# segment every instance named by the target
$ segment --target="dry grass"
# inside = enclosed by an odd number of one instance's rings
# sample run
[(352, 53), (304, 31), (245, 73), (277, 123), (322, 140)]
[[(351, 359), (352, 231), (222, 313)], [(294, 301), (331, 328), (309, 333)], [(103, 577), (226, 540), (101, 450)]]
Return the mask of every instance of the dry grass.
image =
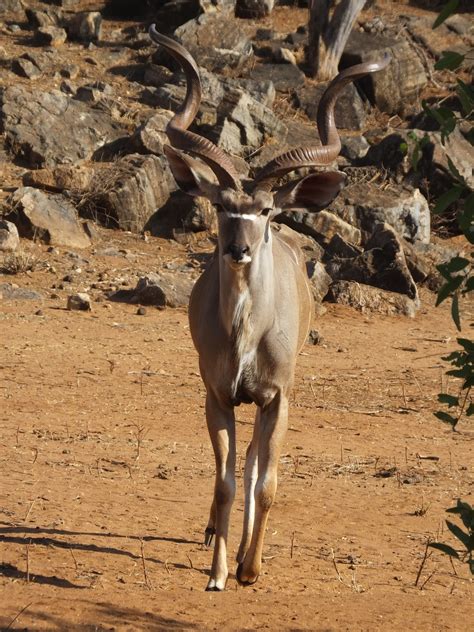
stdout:
[(4, 274), (9, 274), (13, 275), (23, 273), (28, 271), (32, 271), (36, 268), (38, 261), (36, 256), (30, 252), (21, 249), (15, 252), (6, 254), (0, 264), (0, 272)]
[(110, 215), (110, 210), (108, 202), (108, 195), (112, 192), (116, 190), (121, 180), (133, 172), (132, 168), (124, 162), (118, 160), (97, 167), (87, 189), (77, 190), (71, 191), (73, 201), (80, 215), (85, 217), (89, 217), (96, 222), (107, 225), (116, 226), (116, 219)]

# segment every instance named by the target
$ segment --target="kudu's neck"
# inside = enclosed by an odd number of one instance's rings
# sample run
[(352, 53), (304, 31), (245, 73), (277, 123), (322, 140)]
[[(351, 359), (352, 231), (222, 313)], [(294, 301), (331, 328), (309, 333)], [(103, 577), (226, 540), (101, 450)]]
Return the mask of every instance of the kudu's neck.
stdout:
[(222, 323), (229, 337), (242, 334), (244, 328), (247, 332), (247, 336), (258, 339), (271, 324), (274, 313), (274, 266), (271, 239), (267, 242), (263, 242), (258, 250), (253, 256), (251, 262), (240, 269), (234, 270), (225, 262), (221, 253), (219, 255), (219, 311)]

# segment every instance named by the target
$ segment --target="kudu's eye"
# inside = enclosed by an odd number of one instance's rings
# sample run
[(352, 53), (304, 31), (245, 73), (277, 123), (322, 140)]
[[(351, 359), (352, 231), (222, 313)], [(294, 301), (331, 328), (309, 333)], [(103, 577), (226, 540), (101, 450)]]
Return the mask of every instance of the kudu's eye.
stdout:
[(264, 216), (268, 216), (270, 212), (272, 212), (273, 209), (271, 208), (264, 208), (261, 212), (262, 215)]

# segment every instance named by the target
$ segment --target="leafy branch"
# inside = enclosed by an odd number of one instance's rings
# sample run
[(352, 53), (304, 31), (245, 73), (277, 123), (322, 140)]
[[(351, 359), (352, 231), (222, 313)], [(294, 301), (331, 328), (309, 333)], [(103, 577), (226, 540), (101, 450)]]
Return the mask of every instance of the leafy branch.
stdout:
[(453, 558), (463, 562), (467, 563), (471, 573), (474, 575), (474, 510), (469, 504), (458, 499), (456, 506), (451, 508), (447, 509), (447, 513), (458, 515), (467, 531), (465, 531), (456, 524), (446, 519), (446, 524), (449, 530), (457, 539), (463, 547), (461, 551), (447, 544), (438, 542), (432, 542), (427, 545), (430, 547), (439, 550)]

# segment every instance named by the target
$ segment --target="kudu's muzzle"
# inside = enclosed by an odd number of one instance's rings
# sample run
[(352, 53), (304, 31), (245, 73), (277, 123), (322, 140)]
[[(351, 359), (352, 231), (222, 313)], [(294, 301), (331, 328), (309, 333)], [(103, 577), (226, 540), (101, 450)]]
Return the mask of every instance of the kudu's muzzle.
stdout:
[(249, 247), (236, 244), (231, 244), (227, 249), (227, 253), (225, 254), (230, 254), (234, 262), (238, 263), (243, 261), (248, 255)]

